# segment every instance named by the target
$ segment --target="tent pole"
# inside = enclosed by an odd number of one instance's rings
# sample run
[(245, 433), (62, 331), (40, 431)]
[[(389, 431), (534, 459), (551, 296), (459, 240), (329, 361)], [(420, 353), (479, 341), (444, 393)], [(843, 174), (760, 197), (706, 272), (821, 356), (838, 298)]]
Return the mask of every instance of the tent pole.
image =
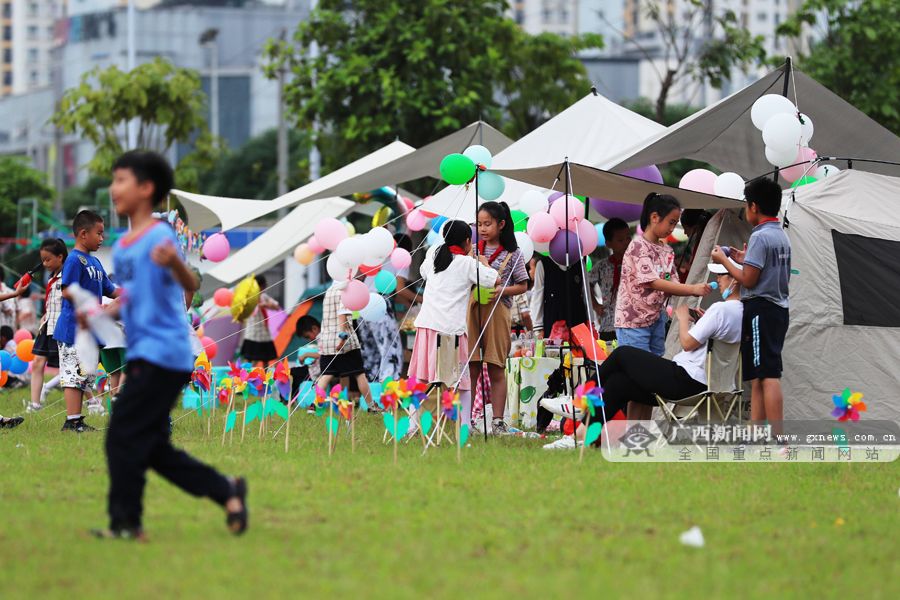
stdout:
[[(782, 94), (785, 98), (788, 98), (789, 88), (792, 71), (792, 59), (789, 55), (785, 60), (784, 71), (784, 80)], [(780, 170), (776, 168), (773, 174), (773, 180), (777, 183), (780, 171)]]
[[(565, 223), (566, 257), (566, 274), (572, 266), (569, 264), (570, 256), (570, 239), (568, 227), (569, 221), (569, 209), (568, 202), (571, 192), (570, 172), (569, 167), (570, 167), (567, 156), (564, 161), (565, 177), (565, 194), (564, 198), (565, 206)], [(564, 285), (564, 309), (566, 328), (569, 333), (569, 341), (568, 346), (571, 354), (572, 349), (570, 320), (572, 320), (572, 308), (570, 293), (568, 285)], [(573, 431), (573, 439), (577, 448), (578, 444), (577, 439), (577, 427), (578, 423), (575, 417), (574, 402), (574, 355), (570, 361), (569, 378), (569, 387), (573, 409), (572, 413)], [(561, 361), (563, 364), (563, 374), (565, 378), (565, 368), (564, 361), (563, 350), (561, 347), (560, 352)], [(578, 255), (581, 256), (581, 250)]]
[[(481, 297), (482, 293), (480, 283), (480, 267), (478, 263), (480, 242), (478, 228), (478, 199), (479, 195), (478, 184), (478, 168), (476, 165), (475, 186), (475, 221), (474, 225), (475, 235), (475, 244), (474, 244), (476, 264), (476, 299), (475, 303), (476, 307), (479, 338), (478, 344), (479, 348), (478, 376), (475, 381), (471, 382), (473, 398), (479, 381), (481, 381), (483, 406), (482, 412), (483, 422), (483, 431), (484, 441), (487, 442), (487, 433), (486, 406), (489, 399), (484, 397), (484, 341), (482, 319), (482, 308)], [(457, 419), (461, 419), (461, 415), (457, 414)], [(479, 123), (479, 131), (481, 127)]]

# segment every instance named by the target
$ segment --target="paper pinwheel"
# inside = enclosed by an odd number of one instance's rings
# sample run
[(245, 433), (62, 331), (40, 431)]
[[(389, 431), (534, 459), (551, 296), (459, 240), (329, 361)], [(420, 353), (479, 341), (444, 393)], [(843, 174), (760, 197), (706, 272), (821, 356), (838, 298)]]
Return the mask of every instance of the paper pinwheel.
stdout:
[(585, 413), (589, 412), (592, 417), (596, 416), (596, 409), (605, 405), (602, 398), (603, 391), (594, 381), (589, 381), (575, 388), (575, 406), (579, 408)]
[(849, 388), (845, 388), (841, 394), (833, 396), (833, 402), (835, 406), (831, 414), (840, 421), (846, 421), (851, 420), (854, 422), (858, 421), (860, 417), (859, 413), (867, 411), (866, 403), (862, 402), (863, 394), (858, 392), (851, 392)]
[(211, 372), (212, 367), (209, 361), (205, 352), (201, 352), (197, 358), (195, 362), (195, 369), (203, 367), (207, 372)]
[(458, 418), (460, 402), (458, 393), (454, 393), (449, 390), (444, 390), (441, 397), (441, 408), (445, 417), (454, 422)]
[(210, 372), (201, 366), (194, 370), (191, 376), (191, 383), (194, 388), (205, 392), (209, 391), (211, 384), (211, 379)]
[(290, 399), (291, 389), (291, 383), (290, 372), (287, 359), (276, 364), (273, 377), (274, 383), (282, 399), (286, 401)]
[(108, 381), (108, 375), (105, 369), (101, 363), (96, 371), (95, 380), (95, 385), (97, 390), (101, 393), (105, 392)]
[(248, 377), (248, 372), (241, 366), (236, 363), (229, 361), (228, 363), (229, 369), (228, 376), (234, 380), (238, 379), (245, 382)]

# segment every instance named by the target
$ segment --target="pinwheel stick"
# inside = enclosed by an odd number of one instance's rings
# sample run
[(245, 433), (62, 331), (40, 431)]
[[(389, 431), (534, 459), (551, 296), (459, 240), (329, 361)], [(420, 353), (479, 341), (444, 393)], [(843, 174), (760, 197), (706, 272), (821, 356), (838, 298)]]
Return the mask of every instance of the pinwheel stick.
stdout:
[(234, 389), (232, 388), (230, 397), (229, 402), (226, 409), (225, 420), (225, 424), (223, 428), (222, 444), (223, 448), (225, 444), (225, 439), (227, 431), (228, 415), (232, 411), (234, 398)]
[[(591, 416), (590, 409), (592, 405), (589, 400), (589, 407), (588, 412), (586, 416), (585, 429), (585, 434), (590, 426), (591, 420)], [(583, 440), (580, 450), (579, 455), (579, 462), (580, 464), (583, 460), (586, 445)], [(573, 432), (573, 436), (575, 437), (577, 444), (577, 422), (574, 422), (575, 428)], [(573, 418), (574, 416), (574, 409), (573, 411)]]
[[(263, 430), (264, 432), (264, 426), (267, 425), (266, 406), (267, 399), (269, 388), (268, 377), (265, 386), (264, 395), (262, 401), (262, 416), (260, 420), (260, 424), (258, 436), (258, 440), (262, 440)], [(267, 431), (267, 426), (265, 428)]]
[[(288, 453), (289, 449), (290, 420), (292, 415), (291, 405), (293, 400), (289, 398), (287, 408), (288, 406), (288, 414), (286, 426), (285, 445), (285, 453)], [(277, 436), (277, 430), (275, 434)]]
[(394, 459), (394, 463), (396, 466), (398, 459), (398, 437), (397, 433), (398, 427), (398, 423), (397, 402), (394, 402), (393, 408), (394, 426), (393, 432), (394, 444), (394, 450), (393, 455)]
[(355, 414), (354, 405), (351, 401), (350, 406), (350, 424), (351, 446), (351, 453), (355, 453)]
[(457, 460), (458, 464), (461, 463), (461, 450), (462, 446), (461, 431), (461, 411), (457, 410), (456, 428), (457, 448)]

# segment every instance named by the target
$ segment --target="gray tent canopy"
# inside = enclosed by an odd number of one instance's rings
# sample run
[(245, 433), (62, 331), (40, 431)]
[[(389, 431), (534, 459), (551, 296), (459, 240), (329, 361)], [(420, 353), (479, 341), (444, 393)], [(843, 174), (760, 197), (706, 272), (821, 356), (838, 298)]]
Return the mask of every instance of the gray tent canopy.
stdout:
[[(809, 145), (822, 157), (897, 160), (900, 156), (900, 138), (816, 81), (787, 63), (749, 86), (690, 116), (628, 150), (607, 165), (617, 172), (652, 164), (660, 164), (684, 158), (703, 161), (725, 171), (737, 172), (747, 180), (773, 170), (765, 158), (765, 147), (760, 133), (752, 123), (750, 113), (753, 103), (764, 94), (782, 94), (787, 82), (787, 97), (813, 120), (816, 129)], [(900, 176), (900, 166), (873, 162), (854, 162), (854, 168), (865, 171)]]

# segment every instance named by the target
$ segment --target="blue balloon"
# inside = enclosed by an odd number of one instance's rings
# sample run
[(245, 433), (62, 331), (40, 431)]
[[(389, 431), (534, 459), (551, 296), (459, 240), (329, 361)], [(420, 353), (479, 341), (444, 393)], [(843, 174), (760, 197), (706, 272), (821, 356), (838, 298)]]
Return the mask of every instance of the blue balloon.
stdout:
[(25, 362), (18, 358), (18, 356), (12, 356), (9, 367), (9, 372), (13, 374), (18, 375), (25, 373), (29, 364)]
[(0, 350), (0, 371), (5, 371), (9, 370), (12, 359), (12, 355), (8, 352), (4, 350)]
[(595, 227), (597, 231), (598, 237), (597, 247), (599, 248), (604, 247), (606, 243), (604, 234), (603, 233), (603, 228), (604, 224), (596, 224)]
[(370, 299), (368, 304), (360, 312), (360, 316), (364, 319), (370, 321), (378, 321), (387, 315), (387, 306), (384, 297), (375, 293), (370, 293)]
[(488, 201), (492, 201), (498, 199), (503, 193), (505, 189), (505, 181), (501, 176), (485, 171), (479, 171), (477, 175), (478, 193), (481, 198)]
[(448, 218), (442, 215), (437, 215), (439, 216), (433, 218), (431, 222), (431, 229), (434, 233), (439, 234), (441, 233), (441, 228), (443, 224), (447, 222)]
[(472, 145), (463, 152), (463, 155), (469, 158), (477, 165), (481, 165), (486, 168), (490, 168), (492, 164), (492, 156), (490, 150), (483, 146), (479, 145)]

